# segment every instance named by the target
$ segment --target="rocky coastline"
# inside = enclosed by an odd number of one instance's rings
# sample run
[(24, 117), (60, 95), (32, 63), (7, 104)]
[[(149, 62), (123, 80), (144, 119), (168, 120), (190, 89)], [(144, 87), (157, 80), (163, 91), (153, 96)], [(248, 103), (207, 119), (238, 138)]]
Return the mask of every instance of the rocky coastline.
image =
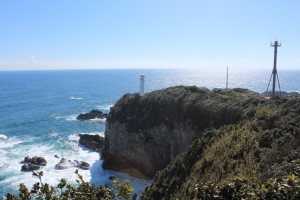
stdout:
[(297, 163), (300, 158), (300, 95), (295, 93), (273, 100), (266, 99), (264, 95), (238, 88), (225, 91), (221, 89), (209, 90), (204, 88), (178, 86), (152, 92), (141, 96), (137, 94), (126, 94), (112, 107), (106, 121), (105, 139), (102, 154), (104, 168), (122, 171), (143, 178), (154, 178), (153, 182), (145, 191), (143, 198), (148, 199), (190, 199), (196, 195), (195, 190), (198, 186), (210, 182), (217, 183), (226, 183), (234, 179), (247, 181), (251, 184), (258, 184), (270, 178), (278, 178), (293, 172), (293, 163)]
[(83, 145), (84, 146), (93, 150), (99, 151), (103, 148), (104, 142), (104, 137), (98, 136), (100, 135), (83, 134), (79, 134), (80, 139), (79, 140), (79, 144)]
[[(103, 147), (104, 142), (104, 138), (98, 135), (86, 134), (79, 134), (79, 144), (94, 151), (96, 151), (100, 152)], [(47, 165), (47, 161), (44, 157), (40, 157), (36, 156), (32, 157), (26, 156), (23, 161), (19, 162), (22, 164), (21, 171), (25, 172), (29, 172), (33, 171), (40, 170), (45, 166)], [(73, 167), (85, 170), (87, 170), (90, 168), (90, 164), (84, 161), (76, 160), (68, 160), (57, 155), (53, 156), (61, 160), (56, 164), (55, 163), (54, 169), (59, 170), (63, 170), (68, 168)]]
[(164, 168), (175, 159), (177, 155), (185, 151), (195, 138), (201, 138), (206, 129), (215, 127), (216, 128), (228, 124), (236, 123), (244, 117), (245, 113), (241, 109), (248, 101), (257, 100), (257, 104), (264, 100), (259, 94), (242, 89), (237, 89), (224, 94), (224, 91), (220, 90), (211, 91), (204, 88), (178, 86), (152, 92), (143, 96), (136, 94), (125, 94), (111, 109), (106, 122), (105, 139), (105, 143), (102, 155), (104, 160), (103, 167), (105, 168), (128, 172), (138, 172), (140, 177), (149, 178), (153, 178), (156, 172)]

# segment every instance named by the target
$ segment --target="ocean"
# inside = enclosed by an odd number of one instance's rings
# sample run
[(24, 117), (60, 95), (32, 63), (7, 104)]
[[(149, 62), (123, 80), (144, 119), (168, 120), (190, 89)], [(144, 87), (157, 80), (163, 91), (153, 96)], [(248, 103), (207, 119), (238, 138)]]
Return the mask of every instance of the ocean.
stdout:
[[(224, 88), (226, 83), (226, 70), (207, 70), (195, 69), (191, 70), (175, 69), (117, 69), (105, 70), (68, 70), (46, 71), (0, 71), (0, 197), (9, 192), (17, 193), (19, 183), (24, 183), (29, 187), (38, 180), (33, 178), (31, 172), (21, 172), (21, 161), (27, 156), (43, 156), (47, 161), (47, 165), (41, 170), (44, 172), (43, 181), (55, 185), (62, 178), (66, 178), (71, 182), (76, 181), (75, 166), (64, 170), (57, 170), (53, 167), (60, 161), (55, 155), (68, 160), (82, 160), (91, 164), (90, 170), (79, 170), (85, 180), (97, 184), (110, 183), (109, 177), (114, 176), (122, 181), (129, 179), (136, 193), (140, 193), (146, 185), (150, 184), (152, 180), (144, 180), (132, 177), (126, 174), (102, 169), (102, 163), (99, 153), (90, 150), (78, 145), (78, 134), (82, 133), (97, 134), (104, 136), (105, 120), (96, 120), (80, 121), (76, 120), (76, 116), (94, 109), (98, 109), (107, 113), (120, 97), (126, 93), (134, 93), (139, 91), (139, 74), (145, 74), (145, 93), (155, 90), (177, 85), (194, 85), (211, 89), (216, 88)], [(229, 70), (229, 88), (246, 88), (260, 93), (266, 91), (272, 70), (239, 70)], [(291, 92), (300, 92), (300, 70), (278, 70), (281, 87), (281, 90)]]

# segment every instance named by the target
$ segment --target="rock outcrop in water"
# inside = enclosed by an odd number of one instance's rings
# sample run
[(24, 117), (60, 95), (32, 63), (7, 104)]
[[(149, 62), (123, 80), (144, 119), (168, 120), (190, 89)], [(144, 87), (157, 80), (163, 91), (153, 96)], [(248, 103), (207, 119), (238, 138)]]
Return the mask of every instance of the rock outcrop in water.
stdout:
[(105, 139), (105, 143), (102, 156), (104, 160), (103, 167), (116, 170), (124, 171), (140, 177), (150, 178), (154, 176), (157, 171), (163, 169), (181, 153), (185, 151), (194, 139), (202, 137), (206, 129), (213, 128), (219, 128), (227, 124), (232, 124), (240, 122), (245, 116), (249, 115), (247, 106), (251, 104), (259, 104), (265, 101), (259, 94), (242, 89), (237, 89), (226, 92), (222, 90), (211, 91), (203, 88), (178, 86), (152, 92), (143, 96), (136, 94), (125, 94), (111, 109), (106, 122)]
[(101, 111), (97, 110), (93, 110), (87, 113), (81, 114), (77, 116), (77, 120), (83, 120), (98, 119), (104, 119), (108, 116), (107, 115), (106, 113), (102, 113)]
[(21, 162), (24, 163), (24, 164), (21, 169), (21, 171), (29, 171), (38, 170), (42, 167), (47, 165), (47, 161), (42, 157), (38, 157), (36, 156), (31, 158), (29, 157), (25, 157), (23, 161)]
[(79, 143), (84, 146), (91, 149), (95, 150), (99, 150), (103, 147), (104, 141), (104, 137), (98, 136), (100, 135), (83, 134), (79, 134), (80, 140), (79, 138)]
[(88, 170), (90, 168), (90, 164), (84, 161), (80, 161), (79, 160), (78, 165), (81, 169)]
[(70, 168), (68, 167), (73, 167), (80, 168), (86, 170), (88, 170), (90, 168), (90, 164), (84, 161), (80, 161), (76, 160), (73, 161), (64, 159), (65, 158), (63, 158), (59, 161), (60, 162), (53, 167), (57, 170), (62, 170)]

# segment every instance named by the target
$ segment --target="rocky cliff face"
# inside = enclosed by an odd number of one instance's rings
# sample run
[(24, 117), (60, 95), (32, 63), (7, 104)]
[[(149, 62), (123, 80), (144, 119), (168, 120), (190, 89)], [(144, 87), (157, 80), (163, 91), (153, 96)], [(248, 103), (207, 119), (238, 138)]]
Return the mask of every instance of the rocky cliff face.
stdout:
[(208, 129), (219, 128), (224, 125), (236, 123), (253, 114), (249, 108), (255, 105), (261, 104), (265, 101), (259, 94), (251, 92), (247, 90), (239, 89), (231, 90), (226, 92), (222, 90), (216, 90), (212, 91), (195, 87), (191, 87), (177, 86), (149, 93), (143, 96), (136, 94), (126, 94), (116, 103), (107, 117), (105, 135), (105, 141), (102, 158), (104, 159), (103, 166), (105, 168), (128, 172), (133, 175), (145, 178), (152, 178), (158, 170), (165, 168), (171, 161), (175, 160), (176, 156), (185, 151), (194, 139), (202, 137), (204, 132)]
[[(157, 173), (152, 184), (145, 191), (143, 198), (148, 199), (246, 199), (297, 199), (300, 197), (284, 197), (283, 193), (291, 196), (299, 194), (299, 167), (297, 165), (300, 161), (300, 95), (296, 95), (274, 100), (264, 100), (260, 98), (251, 98), (240, 105), (241, 112), (244, 113), (242, 119), (233, 124), (227, 124), (218, 128), (208, 129), (204, 132), (202, 137), (195, 140), (184, 153), (180, 155), (164, 169)], [(284, 176), (288, 176), (288, 183), (281, 186), (277, 183), (271, 184), (270, 178), (281, 181)], [(246, 188), (256, 188), (252, 185), (259, 185), (263, 187), (255, 191), (245, 190), (243, 195), (239, 196), (233, 195)], [(289, 189), (297, 184), (298, 189), (293, 190)], [(239, 180), (235, 184), (231, 184), (233, 180)], [(241, 94), (234, 94), (237, 98)], [(253, 95), (244, 93), (245, 96)], [(235, 101), (240, 101), (239, 97)], [(296, 183), (292, 183), (295, 178)], [(274, 189), (270, 187), (270, 185), (274, 186)], [(239, 183), (246, 183), (245, 185)]]

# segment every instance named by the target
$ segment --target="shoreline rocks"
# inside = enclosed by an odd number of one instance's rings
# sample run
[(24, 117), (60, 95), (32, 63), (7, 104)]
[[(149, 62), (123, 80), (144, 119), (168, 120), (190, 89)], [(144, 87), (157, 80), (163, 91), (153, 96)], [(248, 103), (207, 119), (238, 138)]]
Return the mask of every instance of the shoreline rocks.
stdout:
[[(79, 142), (82, 145), (88, 148), (99, 151), (103, 146), (104, 142), (104, 138), (98, 135), (83, 134), (79, 134), (80, 139)], [(23, 161), (20, 162), (23, 163), (22, 168), (21, 166), (21, 171), (32, 171), (41, 169), (42, 167), (47, 165), (47, 162), (45, 158), (36, 156), (31, 158), (31, 157), (26, 156)], [(54, 165), (54, 169), (58, 170), (62, 170), (67, 169), (70, 167), (76, 167), (84, 170), (88, 170), (89, 169), (91, 165), (88, 163), (84, 161), (80, 161), (76, 160), (73, 161), (65, 159), (66, 158), (61, 158), (59, 162), (60, 163), (58, 163)], [(59, 159), (61, 157), (55, 154), (54, 157)]]
[(104, 137), (102, 137), (98, 135), (83, 134), (79, 134), (80, 139), (79, 140), (79, 144), (80, 144), (86, 147), (94, 150), (98, 150), (103, 148), (104, 142)]
[(80, 162), (76, 162), (78, 163), (78, 167), (82, 168), (80, 169), (88, 170), (90, 168), (90, 164), (84, 161), (78, 161)]
[(54, 168), (57, 170), (61, 170), (69, 168), (69, 164), (66, 159), (62, 158), (58, 164), (56, 164)]
[(25, 157), (23, 161), (20, 163), (24, 163), (24, 165), (22, 165), (21, 171), (29, 171), (38, 170), (44, 166), (48, 165), (47, 164), (47, 163), (46, 159), (42, 157), (38, 157), (36, 156), (31, 158), (27, 156), (28, 157)]
[(21, 171), (31, 171), (38, 170), (42, 167), (41, 166), (33, 164), (27, 163), (26, 162), (23, 166), (22, 164)]
[(84, 170), (88, 170), (90, 168), (90, 164), (84, 161), (80, 161), (76, 160), (73, 161), (64, 159), (63, 157), (58, 164), (56, 164), (54, 168), (57, 170), (61, 170), (68, 169), (70, 167), (75, 167), (80, 168)]
[(105, 119), (107, 116), (107, 114), (102, 112), (98, 110), (93, 110), (87, 113), (81, 114), (77, 116), (77, 120), (83, 120), (98, 119)]

